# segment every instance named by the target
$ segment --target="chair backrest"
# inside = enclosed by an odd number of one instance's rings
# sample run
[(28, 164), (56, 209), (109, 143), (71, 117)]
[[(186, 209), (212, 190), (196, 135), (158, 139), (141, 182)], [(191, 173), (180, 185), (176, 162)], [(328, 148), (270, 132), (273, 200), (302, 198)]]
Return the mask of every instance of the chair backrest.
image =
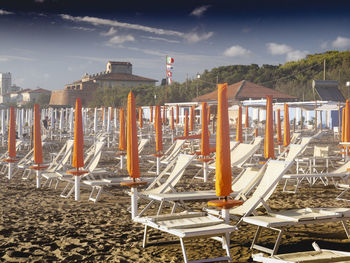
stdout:
[(141, 139), (138, 146), (138, 152), (139, 154), (143, 151), (144, 147), (148, 144), (149, 140), (150, 139)]
[[(195, 155), (180, 154), (176, 159), (176, 162), (170, 174), (166, 180), (161, 184), (159, 186), (152, 189), (147, 190), (148, 193), (158, 194), (161, 193), (165, 193), (170, 191), (174, 188), (181, 178), (184, 173), (184, 172), (187, 167), (192, 161), (194, 159)], [(160, 176), (164, 177), (167, 173), (166, 172), (162, 173)]]
[(94, 154), (92, 158), (86, 167), (86, 168), (89, 172), (93, 172), (94, 170), (97, 166), (100, 160), (102, 153), (102, 148), (104, 147), (105, 143), (104, 141), (98, 141), (96, 142), (95, 143), (95, 149)]
[(300, 144), (307, 144), (311, 142), (309, 141), (311, 141), (313, 137), (303, 137), (300, 141), (299, 145)]
[(69, 161), (73, 151), (74, 140), (67, 140), (66, 149), (64, 154), (58, 162), (56, 166), (52, 168), (54, 170), (52, 171), (57, 171), (63, 168), (68, 162)]
[(290, 144), (289, 147), (289, 151), (285, 159), (285, 161), (289, 162), (293, 162), (297, 156), (299, 156), (303, 151), (304, 153), (304, 149), (306, 149), (306, 145), (304, 144)]
[(291, 139), (290, 138), (290, 143), (295, 144), (297, 142), (301, 135), (301, 133), (294, 132)]
[(264, 174), (261, 180), (256, 189), (250, 198), (245, 201), (241, 206), (231, 209), (229, 213), (242, 216), (248, 216), (253, 213), (256, 209), (269, 199), (276, 187), (279, 181), (284, 174), (291, 166), (292, 162), (288, 162), (276, 160), (269, 160), (266, 164), (266, 169)]
[(236, 166), (240, 167), (251, 157), (257, 152), (260, 146), (260, 144), (252, 144), (240, 143), (235, 149), (231, 151), (231, 166)]
[(314, 149), (314, 157), (328, 157), (329, 147), (330, 146), (316, 146), (315, 144)]
[[(177, 156), (185, 142), (185, 140), (177, 140), (173, 143), (175, 144), (165, 153), (165, 158), (160, 161), (169, 162), (172, 160)], [(170, 154), (169, 151), (169, 150), (171, 150)]]
[[(248, 188), (252, 188), (254, 186), (249, 187), (249, 185), (257, 183), (257, 181), (260, 174), (260, 179), (263, 174), (262, 169), (264, 172), (265, 168), (262, 168), (258, 170), (252, 167), (247, 167), (238, 177), (238, 178), (233, 181), (232, 185), (232, 189), (233, 191), (238, 193), (242, 193), (243, 190)], [(243, 194), (246, 194), (246, 190), (245, 193)]]

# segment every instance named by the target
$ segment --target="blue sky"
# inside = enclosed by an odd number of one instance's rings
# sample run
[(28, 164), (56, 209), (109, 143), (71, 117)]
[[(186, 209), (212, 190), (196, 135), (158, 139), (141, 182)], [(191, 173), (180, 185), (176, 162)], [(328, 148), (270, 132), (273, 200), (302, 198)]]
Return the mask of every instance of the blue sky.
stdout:
[(196, 73), (222, 65), (243, 64), (282, 64), (288, 61), (301, 59), (308, 54), (323, 52), (327, 50), (350, 50), (350, 4), (345, 1), (336, 0), (332, 1), (300, 1), (296, 0), (278, 1), (237, 0), (175, 1), (171, 3), (154, 1), (130, 1), (97, 0), (1, 0), (0, 5), (0, 72), (12, 72), (13, 82), (23, 88), (63, 89), (64, 85), (80, 78), (85, 73), (95, 73), (103, 71), (108, 60), (127, 61), (133, 63), (133, 73), (158, 80), (165, 77), (165, 55), (175, 58), (173, 80), (183, 82), (187, 77), (194, 78)]

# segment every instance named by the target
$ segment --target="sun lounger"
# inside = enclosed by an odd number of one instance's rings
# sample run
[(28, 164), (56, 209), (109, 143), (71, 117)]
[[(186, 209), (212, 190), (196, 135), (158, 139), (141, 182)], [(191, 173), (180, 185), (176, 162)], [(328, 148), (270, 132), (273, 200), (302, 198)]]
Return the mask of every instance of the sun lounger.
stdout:
[(320, 249), (314, 241), (313, 246), (316, 251), (309, 251), (292, 253), (282, 254), (267, 257), (262, 254), (253, 254), (252, 256), (254, 261), (258, 262), (269, 263), (301, 263), (305, 262), (309, 263), (332, 262), (350, 262), (350, 252), (338, 251), (336, 250)]

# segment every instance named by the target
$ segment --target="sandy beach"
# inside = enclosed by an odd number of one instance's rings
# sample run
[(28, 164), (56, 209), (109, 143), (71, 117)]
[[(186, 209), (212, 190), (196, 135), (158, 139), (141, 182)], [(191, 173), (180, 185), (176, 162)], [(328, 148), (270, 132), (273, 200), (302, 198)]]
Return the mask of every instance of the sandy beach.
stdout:
[[(73, 199), (64, 199), (59, 196), (64, 184), (57, 189), (49, 188), (36, 189), (34, 180), (23, 181), (18, 175), (10, 181), (3, 174), (0, 179), (0, 261), (9, 262), (125, 262), (182, 262), (183, 258), (179, 241), (163, 233), (152, 231), (150, 240), (158, 243), (142, 249), (143, 225), (133, 223), (127, 210), (130, 204), (130, 199), (125, 192), (125, 188), (118, 186), (108, 189), (108, 194), (103, 194), (101, 200), (96, 203), (87, 201), (90, 190), (82, 190), (81, 201), (76, 203)], [(315, 241), (323, 248), (350, 251), (350, 244), (340, 222), (331, 224), (300, 226), (288, 228), (283, 237), (279, 253), (312, 250), (311, 244)], [(340, 190), (335, 189), (334, 185), (325, 186), (319, 182), (312, 187), (304, 183), (296, 194), (283, 193), (281, 183), (268, 202), (273, 209), (284, 209), (310, 207), (350, 207), (348, 202), (334, 200)], [(230, 250), (234, 262), (252, 262), (250, 246), (255, 231), (255, 227), (243, 224), (236, 232), (232, 233)], [(206, 239), (195, 239), (186, 243), (190, 260), (223, 255), (224, 252), (218, 242)], [(178, 190), (190, 189), (189, 184), (195, 171), (192, 167), (186, 173), (185, 178), (179, 184)], [(261, 239), (261, 244), (273, 246), (275, 233), (265, 232)], [(214, 189), (214, 183), (205, 184), (200, 181), (196, 181), (196, 189)], [(196, 210), (207, 205), (203, 202), (193, 202), (188, 205)], [(108, 167), (115, 166), (115, 160), (105, 160), (102, 165)], [(329, 138), (323, 138), (320, 144), (328, 142)]]

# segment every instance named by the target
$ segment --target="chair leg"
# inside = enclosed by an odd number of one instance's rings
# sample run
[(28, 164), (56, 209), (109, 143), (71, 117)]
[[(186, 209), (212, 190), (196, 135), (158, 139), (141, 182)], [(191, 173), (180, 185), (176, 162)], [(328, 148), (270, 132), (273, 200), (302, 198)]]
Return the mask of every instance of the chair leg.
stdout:
[(148, 232), (148, 227), (149, 226), (145, 225), (144, 233), (143, 242), (143, 247), (144, 249), (147, 245), (148, 241), (148, 234), (147, 236)]
[(349, 240), (350, 238), (350, 234), (349, 229), (346, 223), (346, 220), (342, 220), (342, 224), (346, 233), (346, 234), (348, 238)]
[(180, 238), (180, 242), (183, 254), (184, 260), (185, 263), (188, 263), (188, 260), (185, 247), (183, 238)]

